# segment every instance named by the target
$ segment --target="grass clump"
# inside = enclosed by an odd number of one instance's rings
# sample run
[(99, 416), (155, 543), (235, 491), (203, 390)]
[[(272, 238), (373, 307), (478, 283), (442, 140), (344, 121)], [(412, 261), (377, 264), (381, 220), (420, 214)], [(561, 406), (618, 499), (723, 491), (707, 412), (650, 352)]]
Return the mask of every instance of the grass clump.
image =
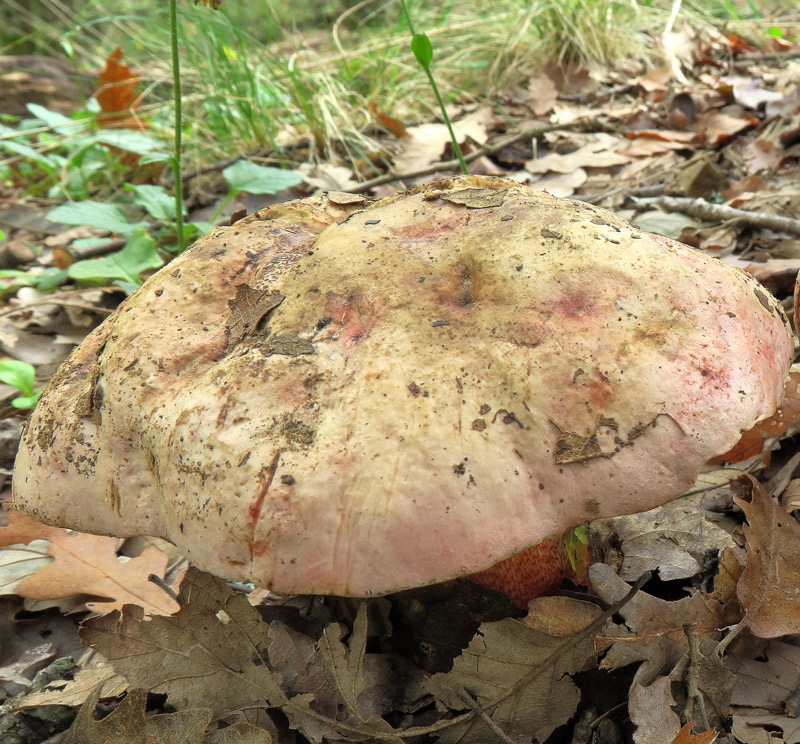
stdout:
[[(229, 0), (215, 13), (180, 0), (178, 9), (183, 87), (185, 163), (214, 161), (256, 149), (272, 151), (272, 165), (293, 167), (307, 161), (342, 162), (370, 178), (381, 149), (373, 134), (370, 104), (397, 118), (413, 121), (440, 116), (425, 70), (416, 65), (400, 0), (318, 0), (306, 3), (266, 0), (257, 12), (243, 0)], [(627, 58), (646, 58), (670, 16), (672, 0), (522, 0), (433, 0), (408, 4), (415, 24), (425, 31), (435, 50), (436, 80), (445, 104), (488, 98), (525, 79), (542, 63), (551, 62), (570, 67), (608, 66)], [(5, 53), (14, 53), (34, 43), (38, 51), (70, 58), (80, 70), (98, 70), (115, 44), (123, 47), (126, 61), (137, 68), (145, 85), (144, 99), (151, 122), (150, 134), (168, 141), (174, 137), (167, 6), (160, 0), (37, 0), (37, 19), (26, 19), (21, 0), (9, 0), (5, 12), (22, 36), (6, 33)], [(728, 25), (755, 23), (768, 27), (772, 16), (789, 0), (772, 0), (769, 10), (761, 0), (719, 0), (708, 13), (709, 3), (685, 1), (682, 13), (695, 24), (703, 18)], [(64, 2), (74, 11), (65, 17)]]

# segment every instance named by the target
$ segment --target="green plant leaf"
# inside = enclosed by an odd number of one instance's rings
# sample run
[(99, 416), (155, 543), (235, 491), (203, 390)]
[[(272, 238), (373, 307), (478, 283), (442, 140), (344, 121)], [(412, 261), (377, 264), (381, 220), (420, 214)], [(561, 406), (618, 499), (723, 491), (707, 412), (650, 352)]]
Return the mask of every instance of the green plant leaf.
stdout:
[(130, 152), (142, 155), (151, 155), (155, 153), (161, 155), (168, 157), (163, 151), (162, 145), (160, 141), (148, 135), (136, 131), (119, 129), (101, 132), (96, 135), (96, 141), (108, 145)]
[(139, 165), (144, 165), (152, 163), (169, 161), (170, 157), (168, 153), (160, 151), (141, 156), (139, 161)]
[(421, 32), (413, 35), (411, 43), (411, 49), (417, 61), (423, 68), (428, 69), (432, 63), (433, 54), (432, 45), (428, 37), (425, 33)]
[(84, 200), (65, 203), (49, 211), (46, 217), (50, 221), (73, 225), (87, 225), (123, 235), (130, 235), (134, 229), (144, 227), (146, 223), (142, 222), (134, 223), (129, 222), (126, 214), (119, 206), (90, 200)]
[(32, 396), (35, 376), (35, 369), (31, 364), (17, 360), (4, 360), (0, 362), (0, 381), (13, 386), (25, 396)]
[(254, 194), (272, 194), (299, 184), (303, 181), (303, 177), (296, 172), (258, 165), (247, 160), (242, 159), (224, 169), (222, 173), (233, 191), (242, 191)]
[(194, 221), (190, 223), (189, 222), (189, 226), (195, 228), (199, 236), (201, 236), (209, 232), (216, 227), (216, 223), (198, 221)]
[(73, 133), (79, 129), (81, 125), (66, 116), (62, 114), (48, 109), (38, 104), (33, 103), (29, 103), (25, 105), (31, 114), (46, 125), (50, 127), (59, 134)]
[(49, 173), (52, 174), (58, 169), (59, 159), (53, 156), (47, 156), (40, 153), (33, 148), (21, 143), (10, 140), (0, 141), (0, 148), (4, 149), (8, 151), (26, 158), (36, 163)]
[[(22, 286), (34, 286), (41, 291), (50, 291), (67, 278), (66, 270), (50, 267), (34, 273), (33, 271), (9, 270), (0, 270), (0, 294), (4, 294), (15, 290)], [(10, 281), (3, 282), (4, 278)]]
[(171, 222), (175, 222), (175, 202), (174, 197), (167, 193), (163, 187), (149, 184), (138, 185), (126, 184), (125, 189), (132, 192), (134, 202), (144, 208), (153, 218)]
[(140, 275), (143, 271), (160, 267), (165, 263), (156, 250), (154, 241), (143, 228), (138, 227), (132, 233), (125, 247), (120, 251), (103, 257), (78, 261), (72, 264), (67, 270), (69, 277), (78, 281), (94, 283), (118, 280), (137, 287), (141, 284)]
[(21, 409), (27, 409), (35, 407), (41, 394), (41, 390), (29, 396), (20, 396), (12, 400), (11, 404), (14, 408)]

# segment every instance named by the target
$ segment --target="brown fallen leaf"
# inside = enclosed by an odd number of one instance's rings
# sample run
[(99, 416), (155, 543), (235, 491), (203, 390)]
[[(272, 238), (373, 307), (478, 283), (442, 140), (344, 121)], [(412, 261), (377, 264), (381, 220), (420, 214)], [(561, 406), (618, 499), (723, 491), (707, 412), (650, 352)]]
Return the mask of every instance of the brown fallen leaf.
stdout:
[(739, 492), (733, 499), (744, 511), (748, 523), (743, 527), (746, 540), (747, 563), (737, 585), (737, 595), (746, 612), (749, 630), (756, 636), (767, 638), (800, 633), (800, 523), (767, 494), (757, 481), (750, 475), (743, 475), (733, 484)]
[(54, 558), (53, 562), (20, 583), (16, 590), (20, 596), (35, 600), (55, 600), (81, 594), (102, 599), (88, 601), (86, 605), (92, 612), (103, 613), (127, 604), (138, 605), (148, 613), (170, 614), (178, 610), (176, 602), (158, 586), (147, 579), (151, 573), (163, 578), (169, 558), (155, 547), (148, 547), (142, 554), (123, 563), (117, 557), (118, 538), (78, 533), (60, 529), (49, 535), (50, 544), (48, 552)]
[[(510, 738), (531, 737), (542, 742), (557, 728), (573, 716), (581, 695), (569, 676), (581, 670), (595, 653), (592, 634), (565, 637), (551, 636), (533, 629), (514, 619), (507, 619), (496, 622), (483, 623), (470, 644), (454, 662), (452, 671), (433, 675), (427, 686), (439, 704), (453, 710), (469, 710), (475, 702)], [(482, 718), (474, 716), (437, 733), (440, 743), (483, 744), (491, 734)]]
[(583, 168), (579, 168), (571, 173), (564, 174), (558, 173), (547, 173), (537, 179), (532, 179), (530, 183), (536, 187), (560, 198), (565, 198), (573, 195), (588, 179), (588, 174)]
[[(24, 612), (23, 600), (18, 597), (0, 597), (0, 697), (6, 701), (29, 689), (35, 676), (44, 668), (57, 660), (73, 667), (72, 661), (81, 658), (86, 651), (79, 644), (77, 621), (57, 613), (48, 613), (37, 616)], [(7, 731), (0, 723), (0, 741), (6, 742), (3, 733)]]
[(102, 114), (98, 118), (98, 126), (108, 128), (124, 128), (143, 129), (147, 126), (134, 112), (141, 99), (135, 94), (139, 83), (139, 75), (122, 62), (123, 54), (122, 50), (118, 47), (107, 57), (105, 69), (98, 76), (98, 89), (95, 93), (95, 98), (100, 106)]
[(680, 718), (672, 709), (676, 704), (671, 691), (672, 681), (669, 676), (661, 676), (647, 687), (634, 683), (631, 687), (628, 698), (628, 710), (631, 721), (636, 727), (634, 738), (637, 744), (671, 744), (680, 728)]
[(549, 75), (545, 69), (540, 69), (528, 80), (527, 89), (527, 94), (522, 101), (528, 105), (536, 116), (543, 116), (549, 113), (552, 109), (558, 97), (560, 91), (551, 75)]
[(161, 744), (201, 744), (204, 732), (211, 719), (211, 711), (207, 708), (199, 708), (152, 716), (146, 716), (147, 691), (139, 689), (130, 691), (117, 708), (102, 720), (94, 720), (94, 711), (99, 699), (99, 691), (95, 691), (87, 698), (70, 730), (62, 739), (63, 744), (143, 744), (147, 742), (157, 742)]
[(681, 729), (671, 744), (712, 744), (717, 738), (717, 733), (714, 729), (697, 734), (692, 734), (692, 729), (694, 725), (694, 721), (688, 721)]
[[(756, 646), (752, 641), (739, 650), (755, 658), (745, 658), (737, 653), (729, 654), (725, 657), (725, 665), (735, 673), (738, 680), (732, 695), (734, 731), (739, 739), (748, 744), (778, 743), (797, 744), (800, 740), (800, 720), (789, 713), (784, 713), (785, 703), (800, 686), (800, 648), (780, 640), (772, 640), (764, 646)], [(763, 727), (769, 729), (780, 728), (783, 733), (783, 738), (771, 739)]]
[(27, 544), (35, 540), (43, 539), (48, 540), (53, 536), (66, 531), (61, 528), (54, 527), (35, 521), (13, 509), (5, 509), (1, 512), (7, 523), (0, 528), (0, 548), (7, 547), (11, 545)]
[(555, 152), (527, 161), (524, 166), (528, 172), (535, 174), (556, 173), (567, 174), (586, 167), (608, 167), (628, 163), (631, 159), (629, 155), (620, 154), (617, 150), (624, 142), (604, 133), (597, 133), (593, 142), (591, 141), (568, 154), (560, 154)]
[(371, 114), (390, 132), (397, 137), (400, 138), (407, 134), (407, 129), (404, 123), (400, 120), (387, 114), (379, 109), (376, 103), (372, 102), (367, 106)]
[(204, 740), (204, 744), (270, 744), (273, 740), (269, 732), (246, 722), (240, 722), (223, 729), (219, 729), (211, 734)]
[(709, 146), (714, 147), (721, 145), (724, 141), (741, 131), (747, 128), (758, 124), (758, 119), (751, 115), (743, 112), (735, 107), (728, 107), (723, 110), (711, 110), (699, 116), (692, 128), (697, 132), (704, 132)]
[(111, 666), (105, 663), (101, 663), (96, 666), (79, 668), (71, 680), (62, 680), (49, 684), (45, 688), (28, 693), (20, 700), (15, 703), (14, 711), (33, 709), (47, 705), (60, 705), (74, 707), (81, 705), (95, 692), (99, 690), (99, 697), (103, 699), (116, 697), (124, 693), (129, 686), (121, 675), (116, 674)]
[[(609, 647), (600, 668), (616, 669), (631, 663), (642, 662), (633, 681), (647, 687), (660, 676), (668, 674), (689, 649), (684, 626), (688, 623), (694, 624), (700, 641), (700, 653), (707, 654), (714, 650), (721, 636), (718, 627), (724, 624), (721, 619), (722, 606), (713, 598), (696, 591), (692, 595), (676, 601), (665, 601), (640, 591), (619, 613), (624, 620), (624, 624), (610, 624), (595, 638), (599, 649)], [(591, 584), (598, 596), (609, 605), (617, 601), (631, 588), (610, 567), (601, 563), (594, 563), (589, 570)]]
[(665, 581), (690, 578), (701, 571), (706, 556), (712, 551), (720, 552), (736, 544), (721, 524), (720, 515), (714, 515), (703, 508), (704, 492), (698, 491), (650, 511), (596, 521), (591, 526), (592, 533), (607, 544), (614, 543), (625, 557), (618, 574), (626, 581), (633, 581), (646, 571), (658, 571), (660, 578)]
[[(282, 633), (301, 653), (280, 643), (273, 651), (273, 634), (283, 626), (277, 619), (269, 624), (242, 594), (236, 593), (220, 579), (190, 568), (181, 586), (179, 597), (180, 610), (174, 615), (145, 618), (140, 607), (132, 606), (83, 622), (81, 640), (94, 646), (135, 687), (167, 694), (170, 704), (181, 710), (208, 704), (215, 719), (237, 711), (276, 707), (281, 709), (294, 727), (315, 743), (325, 738), (346, 741), (380, 740), (392, 744), (401, 744), (389, 724), (382, 717), (363, 714), (359, 697), (367, 686), (363, 675), (366, 640), (366, 612), (362, 603), (347, 642), (343, 642), (344, 628), (335, 622), (328, 625), (318, 642)], [(325, 684), (310, 684), (314, 672)]]
[[(394, 170), (398, 173), (415, 172), (443, 159), (446, 147), (451, 141), (448, 127), (445, 123), (431, 122), (408, 128), (405, 135), (399, 139), (402, 149), (394, 158)], [(494, 118), (492, 111), (488, 106), (482, 106), (459, 120), (453, 122), (453, 128), (461, 146), (469, 139), (483, 145), (486, 141), (488, 128)]]
[(550, 636), (563, 637), (571, 635), (581, 630), (598, 618), (602, 611), (598, 606), (590, 602), (563, 596), (545, 596), (531, 599), (528, 604), (528, 615), (520, 620), (524, 625)]

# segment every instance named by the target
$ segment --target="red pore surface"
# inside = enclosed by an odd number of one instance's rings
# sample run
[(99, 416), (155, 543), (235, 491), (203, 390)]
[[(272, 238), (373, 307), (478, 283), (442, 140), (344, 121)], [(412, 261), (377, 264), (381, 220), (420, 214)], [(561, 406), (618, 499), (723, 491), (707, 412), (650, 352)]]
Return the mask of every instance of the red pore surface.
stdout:
[(649, 509), (683, 492), (709, 457), (728, 450), (746, 428), (775, 409), (792, 355), (792, 335), (780, 306), (747, 274), (673, 241), (648, 235), (613, 214), (582, 203), (558, 199), (503, 179), (471, 177), (438, 182), (380, 201), (340, 206), (322, 196), (276, 206), (227, 228), (217, 228), (148, 281), (76, 350), (42, 395), (21, 445), (14, 477), (14, 503), (34, 518), (84, 531), (122, 535), (149, 534), (172, 540), (200, 568), (281, 591), (363, 595), (389, 592), (470, 574), (589, 519)]

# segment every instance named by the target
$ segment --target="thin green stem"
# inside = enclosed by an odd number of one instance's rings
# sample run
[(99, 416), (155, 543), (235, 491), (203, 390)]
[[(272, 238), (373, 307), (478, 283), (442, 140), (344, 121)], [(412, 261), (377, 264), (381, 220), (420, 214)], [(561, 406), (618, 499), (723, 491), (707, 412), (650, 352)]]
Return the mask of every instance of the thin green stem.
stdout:
[(463, 174), (468, 174), (468, 169), (450, 119), (446, 111), (445, 105), (429, 67), (424, 67), (425, 71), (440, 107), (444, 121), (447, 125), (450, 136), (453, 149), (458, 160)]
[(464, 174), (468, 174), (468, 169), (443, 100), (441, 96), (431, 70), (431, 62), (433, 54), (432, 47), (427, 35), (423, 33), (416, 34), (406, 0), (400, 0), (401, 6), (412, 35), (411, 47), (415, 57), (425, 73), (439, 105), (443, 119), (448, 129), (454, 153)]
[(169, 11), (172, 61), (174, 104), (175, 111), (174, 120), (174, 140), (173, 155), (171, 159), (175, 201), (175, 215), (178, 251), (182, 252), (185, 247), (185, 240), (183, 224), (183, 209), (181, 163), (182, 141), (182, 101), (178, 37), (177, 0), (169, 0)]
[(414, 27), (406, 1), (407, 0), (401, 0), (401, 6), (406, 19), (408, 25), (412, 35), (412, 37), (415, 33)]

